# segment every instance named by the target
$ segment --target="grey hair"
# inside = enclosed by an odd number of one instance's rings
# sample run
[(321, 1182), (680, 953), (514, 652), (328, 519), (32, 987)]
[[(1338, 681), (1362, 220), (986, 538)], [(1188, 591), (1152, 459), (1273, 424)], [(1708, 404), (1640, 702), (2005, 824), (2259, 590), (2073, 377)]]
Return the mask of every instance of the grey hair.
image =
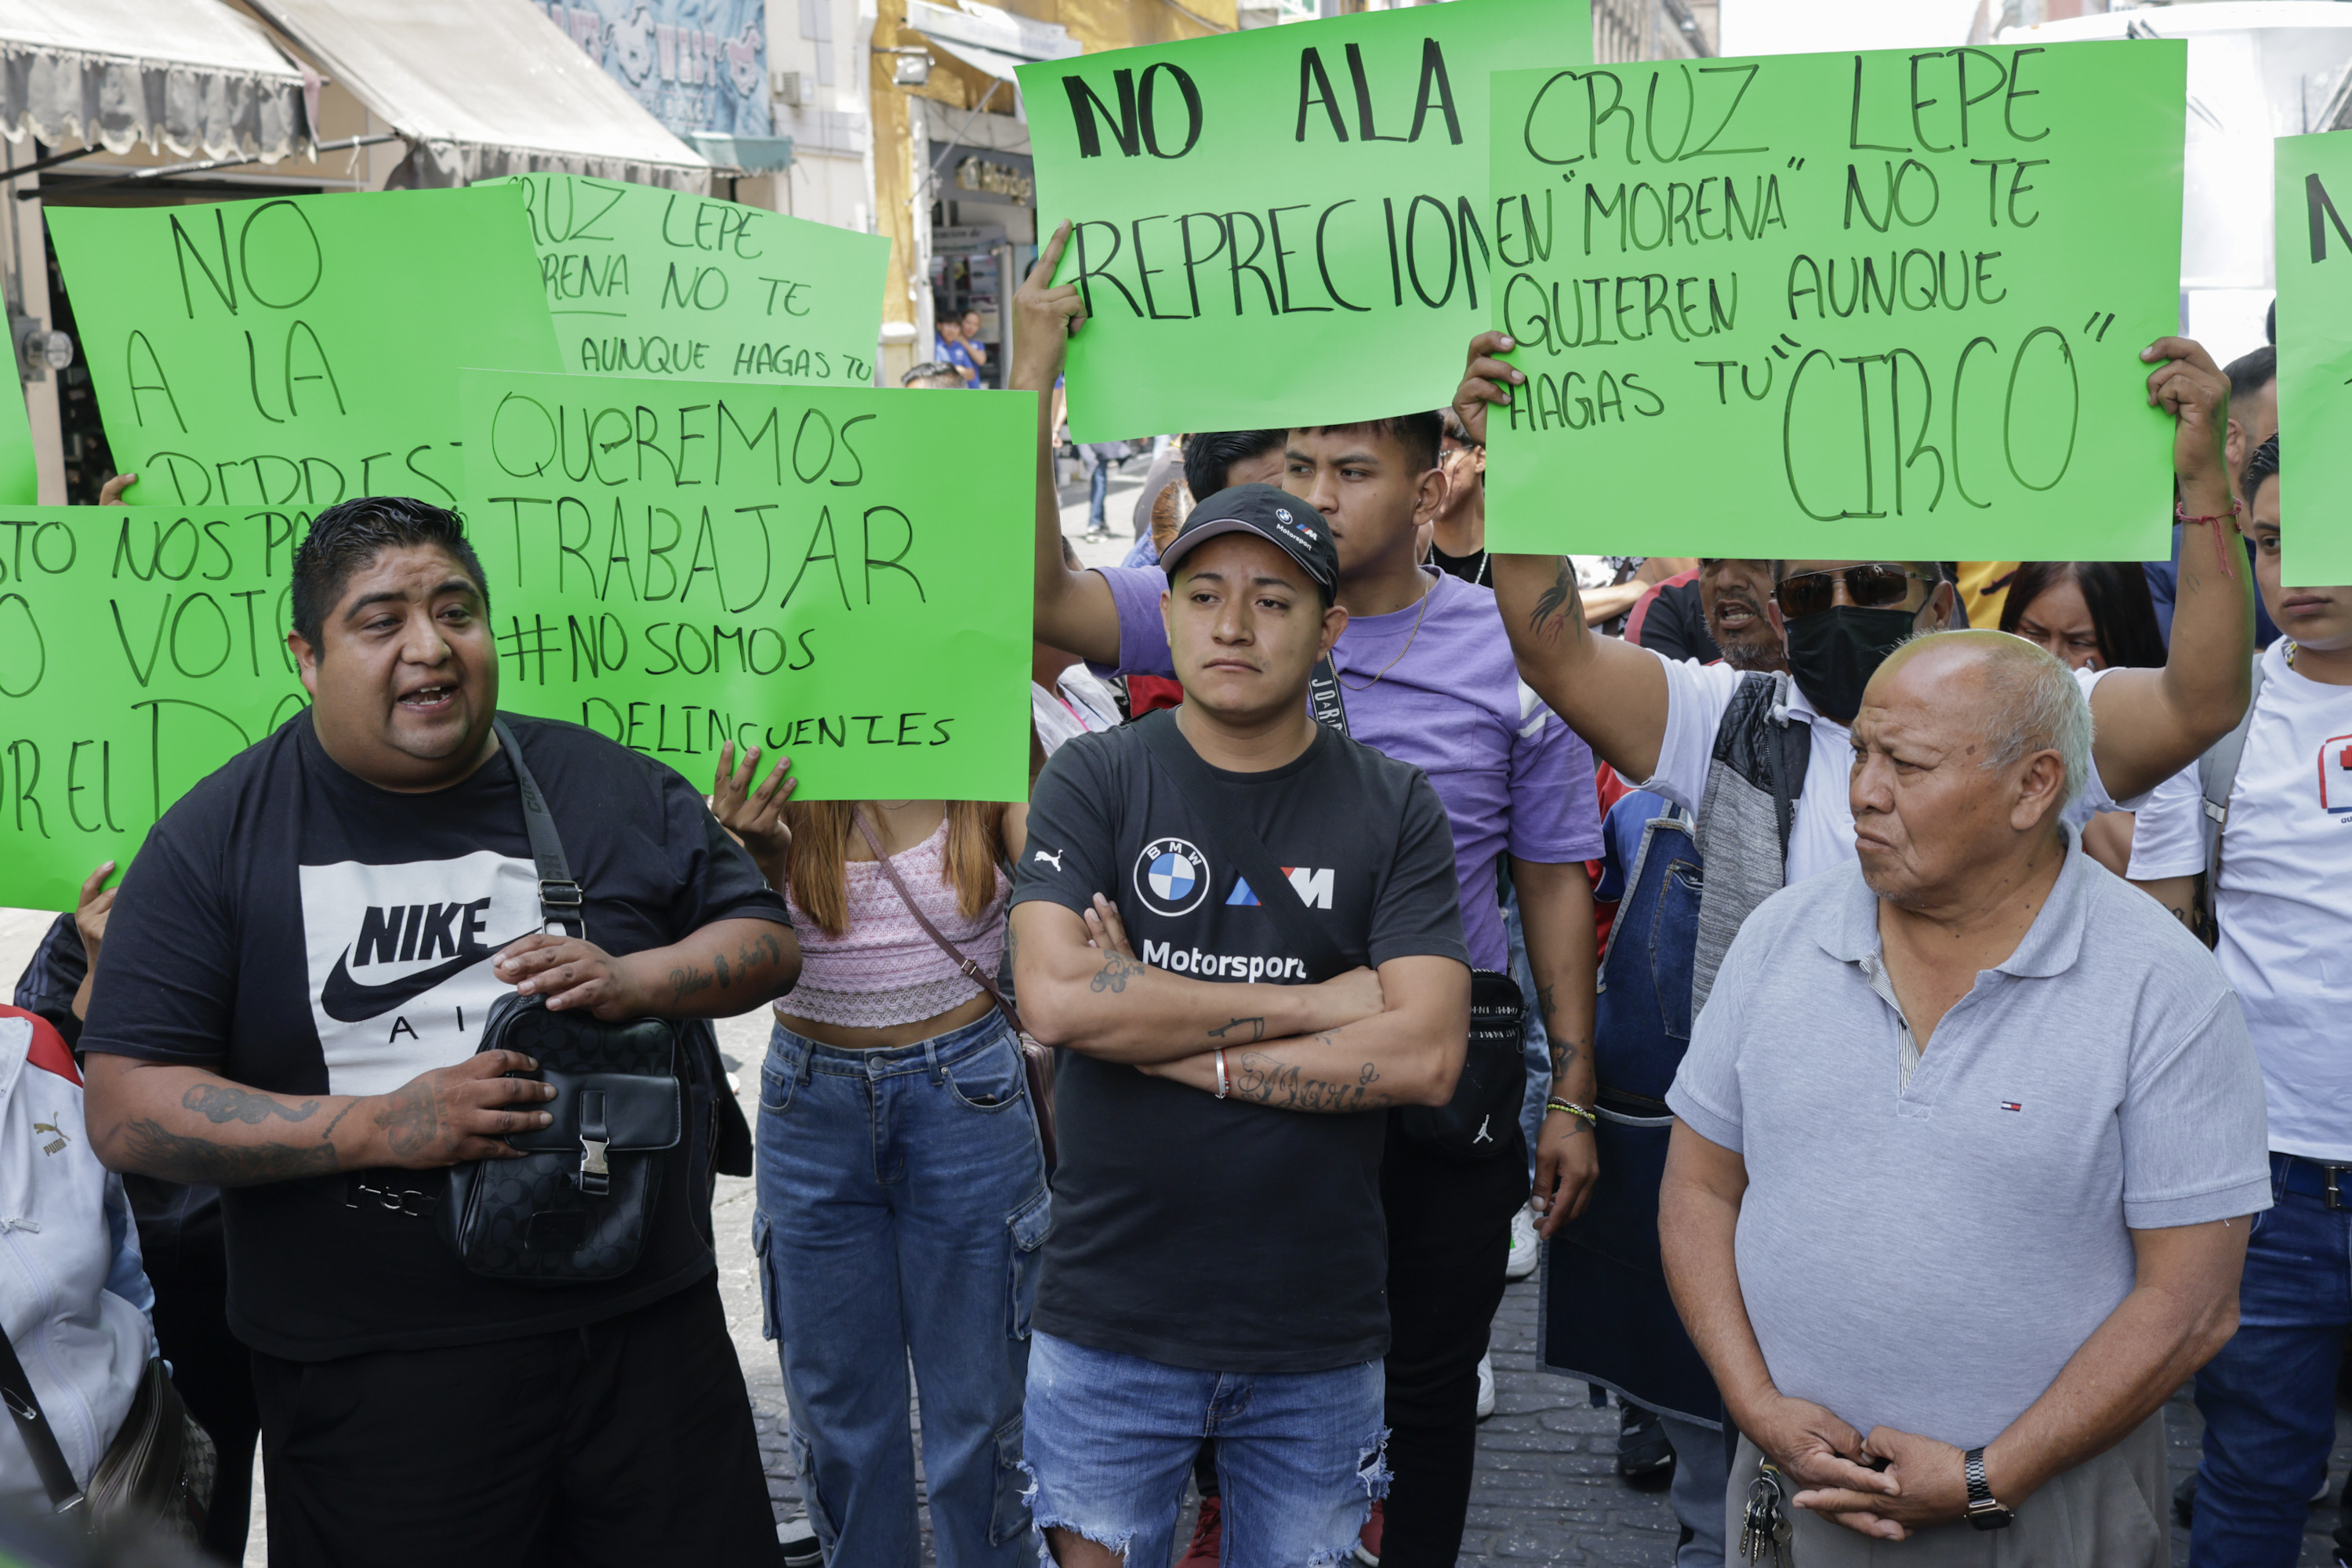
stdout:
[(2063, 769), (2063, 793), (2058, 807), (2060, 816), (2080, 798), (2087, 784), (2092, 763), (2094, 722), (2089, 702), (2073, 670), (2041, 645), (2012, 634), (1933, 631), (1916, 634), (1898, 647), (1951, 636), (1967, 637), (1979, 657), (1979, 668), (1995, 705), (1992, 743), (1982, 765), (1989, 771), (2005, 771), (2032, 752), (2057, 752)]

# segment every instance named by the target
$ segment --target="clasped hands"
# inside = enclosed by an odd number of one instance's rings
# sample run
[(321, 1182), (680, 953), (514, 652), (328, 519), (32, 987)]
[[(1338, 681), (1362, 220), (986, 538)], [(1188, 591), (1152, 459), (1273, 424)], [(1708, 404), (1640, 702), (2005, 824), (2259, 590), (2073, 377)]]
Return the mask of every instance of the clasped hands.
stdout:
[(1824, 1406), (1777, 1394), (1764, 1415), (1742, 1426), (1799, 1489), (1789, 1501), (1870, 1537), (1900, 1541), (1920, 1528), (1958, 1521), (1966, 1516), (1968, 1499), (1963, 1451), (1948, 1443), (1885, 1426), (1874, 1427), (1866, 1438)]

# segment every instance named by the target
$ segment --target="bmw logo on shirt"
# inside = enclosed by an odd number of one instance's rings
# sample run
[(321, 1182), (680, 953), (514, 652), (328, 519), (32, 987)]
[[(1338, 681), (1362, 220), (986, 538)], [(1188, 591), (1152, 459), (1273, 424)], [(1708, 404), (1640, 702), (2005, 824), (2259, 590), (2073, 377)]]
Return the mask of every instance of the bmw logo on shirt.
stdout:
[(1157, 914), (1171, 917), (1184, 915), (1202, 904), (1209, 889), (1210, 877), (1207, 858), (1191, 842), (1177, 837), (1161, 837), (1148, 842), (1138, 856), (1133, 877), (1136, 891), (1146, 907)]

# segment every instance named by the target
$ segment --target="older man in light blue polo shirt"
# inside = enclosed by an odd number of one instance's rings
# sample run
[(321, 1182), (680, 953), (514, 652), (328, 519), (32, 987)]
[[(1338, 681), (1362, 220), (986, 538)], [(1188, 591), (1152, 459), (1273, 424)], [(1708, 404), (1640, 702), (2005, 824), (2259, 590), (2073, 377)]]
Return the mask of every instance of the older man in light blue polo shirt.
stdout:
[(2160, 1405), (2232, 1332), (2250, 1215), (2270, 1205), (2263, 1086), (2235, 997), (2209, 953), (2155, 903), (2087, 858), (2061, 818), (2089, 770), (2091, 714), (2063, 665), (2035, 646), (1994, 632), (1916, 638), (1883, 665), (1853, 726), (1856, 861), (1784, 889), (1753, 914), (1734, 941), (1669, 1097), (1675, 1125), (1660, 1217), (1665, 1264), (1677, 1305), (1745, 1437), (1729, 1488), (1735, 1541), (1758, 1478), (1778, 1491), (1801, 1564), (2160, 1565), (2168, 1563)]

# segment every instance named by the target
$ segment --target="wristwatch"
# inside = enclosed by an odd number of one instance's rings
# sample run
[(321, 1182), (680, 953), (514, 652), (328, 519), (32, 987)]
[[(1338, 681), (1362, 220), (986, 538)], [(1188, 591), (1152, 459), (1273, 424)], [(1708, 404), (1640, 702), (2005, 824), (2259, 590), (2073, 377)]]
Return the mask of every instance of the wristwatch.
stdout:
[(2014, 1513), (1995, 1500), (1989, 1485), (1984, 1466), (1984, 1448), (1980, 1447), (1966, 1452), (1964, 1461), (1968, 1497), (1967, 1519), (1973, 1528), (1982, 1531), (2006, 1528), (2014, 1521)]

